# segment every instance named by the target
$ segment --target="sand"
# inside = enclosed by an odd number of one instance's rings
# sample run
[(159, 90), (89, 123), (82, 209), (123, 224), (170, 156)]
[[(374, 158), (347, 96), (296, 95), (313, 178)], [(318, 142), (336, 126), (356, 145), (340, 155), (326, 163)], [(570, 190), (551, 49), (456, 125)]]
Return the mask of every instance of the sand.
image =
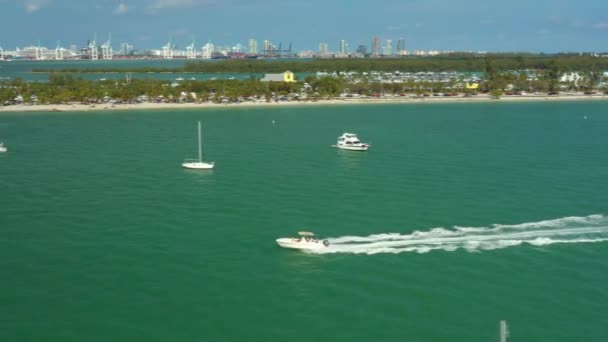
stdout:
[(149, 110), (227, 108), (252, 107), (275, 106), (303, 106), (353, 104), (380, 104), (417, 103), (445, 103), (460, 102), (464, 103), (485, 102), (494, 102), (498, 103), (505, 102), (528, 101), (575, 101), (608, 100), (608, 95), (598, 94), (594, 95), (557, 95), (553, 96), (539, 95), (522, 95), (505, 96), (495, 99), (487, 95), (477, 95), (470, 97), (456, 96), (452, 97), (434, 96), (418, 98), (410, 97), (359, 98), (338, 98), (329, 100), (307, 101), (257, 102), (247, 102), (228, 104), (202, 103), (152, 103), (118, 104), (105, 103), (99, 104), (82, 104), (78, 103), (64, 104), (28, 105), (24, 104), (5, 106), (0, 106), (0, 112), (68, 112), (72, 111), (85, 112), (96, 111)]

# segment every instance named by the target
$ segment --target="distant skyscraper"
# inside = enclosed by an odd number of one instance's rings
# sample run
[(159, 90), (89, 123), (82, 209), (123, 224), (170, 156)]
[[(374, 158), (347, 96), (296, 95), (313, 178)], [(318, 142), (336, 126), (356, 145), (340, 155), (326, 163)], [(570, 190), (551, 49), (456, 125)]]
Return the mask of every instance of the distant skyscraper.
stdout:
[(328, 44), (323, 42), (321, 43), (319, 43), (319, 52), (322, 53), (328, 53)]
[(366, 45), (359, 45), (357, 48), (356, 52), (360, 54), (365, 55), (367, 54), (367, 49)]
[(127, 43), (121, 43), (121, 47), (120, 50), (122, 54), (126, 56), (132, 54), (133, 50), (133, 46)]
[(251, 54), (258, 54), (257, 41), (258, 40), (253, 39), (249, 39), (248, 44), (248, 53)]
[(397, 43), (397, 52), (398, 54), (402, 54), (406, 49), (405, 48), (405, 38), (399, 38), (398, 42)]
[(394, 55), (393, 54), (392, 40), (388, 39), (387, 39), (385, 43), (385, 45), (383, 49), (383, 55), (388, 56)]
[(274, 56), (278, 55), (277, 47), (270, 41), (268, 40), (264, 40), (264, 54), (268, 56)]
[(372, 42), (372, 54), (373, 56), (377, 56), (380, 55), (380, 39), (377, 37), (373, 37)]
[(344, 40), (340, 40), (340, 53), (343, 54), (348, 54), (348, 43)]

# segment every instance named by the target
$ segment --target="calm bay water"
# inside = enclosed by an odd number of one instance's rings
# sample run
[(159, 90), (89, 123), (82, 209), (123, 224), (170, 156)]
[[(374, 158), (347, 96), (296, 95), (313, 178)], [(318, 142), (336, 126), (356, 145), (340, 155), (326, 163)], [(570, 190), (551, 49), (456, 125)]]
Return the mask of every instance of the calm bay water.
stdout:
[[(43, 72), (31, 72), (35, 69), (49, 70), (84, 69), (108, 69), (125, 70), (125, 72), (99, 73), (70, 73), (75, 77), (79, 77), (88, 80), (113, 79), (124, 80), (127, 76), (126, 70), (131, 70), (139, 68), (182, 68), (186, 63), (192, 61), (185, 59), (172, 59), (168, 60), (158, 59), (149, 59), (145, 60), (99, 60), (95, 61), (85, 60), (64, 60), (56, 61), (16, 60), (0, 62), (0, 81), (20, 78), (27, 81), (47, 82), (49, 78), (49, 73)], [(146, 72), (144, 73), (130, 73), (129, 76), (135, 79), (146, 79), (175, 80), (180, 77), (187, 80), (232, 79), (244, 80), (253, 77), (262, 78), (264, 73), (198, 73)], [(194, 62), (216, 63), (222, 60), (201, 60)], [(310, 73), (295, 73), (299, 78), (304, 78)]]
[[(498, 341), (498, 320), (508, 320), (513, 341), (605, 341), (608, 337), (608, 263), (608, 134), (607, 102), (516, 103), (323, 106), (94, 113), (0, 113), (0, 138), (10, 150), (0, 156), (0, 341), (442, 341)], [(333, 242), (322, 254), (308, 254), (277, 248), (274, 238), (294, 235), (298, 230), (311, 230)], [(179, 167), (183, 158), (196, 157), (196, 121), (203, 121), (205, 159), (217, 163), (212, 172), (190, 172)], [(367, 154), (335, 150), (330, 145), (346, 130), (373, 144)]]

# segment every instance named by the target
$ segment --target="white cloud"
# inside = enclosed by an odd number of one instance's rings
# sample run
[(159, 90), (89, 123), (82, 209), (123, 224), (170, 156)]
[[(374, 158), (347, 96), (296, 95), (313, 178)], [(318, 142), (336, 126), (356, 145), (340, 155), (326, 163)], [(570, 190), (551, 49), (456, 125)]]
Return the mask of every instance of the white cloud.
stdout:
[(537, 34), (542, 35), (547, 35), (552, 33), (552, 31), (550, 29), (546, 28), (541, 28), (536, 31)]
[(399, 24), (395, 25), (391, 25), (387, 27), (386, 28), (387, 31), (400, 31), (405, 30), (409, 27), (408, 26), (407, 24)]
[(592, 25), (593, 28), (598, 29), (604, 30), (608, 29), (608, 22), (604, 21), (603, 22), (599, 22)]
[(26, 0), (24, 4), (26, 12), (30, 13), (38, 11), (43, 7), (47, 5), (49, 1), (47, 0)]
[(172, 31), (171, 30), (171, 35), (174, 36), (178, 37), (182, 36), (186, 36), (190, 34), (190, 32), (188, 29), (184, 28), (179, 28), (181, 29), (176, 29)]
[(572, 27), (577, 28), (583, 28), (587, 26), (587, 22), (585, 20), (578, 18), (574, 18), (571, 24)]
[(151, 4), (150, 8), (153, 9), (179, 8), (189, 8), (207, 4), (211, 3), (211, 1), (203, 0), (156, 0)]
[(129, 9), (124, 3), (120, 3), (113, 11), (114, 14), (121, 15), (126, 13), (130, 10)]

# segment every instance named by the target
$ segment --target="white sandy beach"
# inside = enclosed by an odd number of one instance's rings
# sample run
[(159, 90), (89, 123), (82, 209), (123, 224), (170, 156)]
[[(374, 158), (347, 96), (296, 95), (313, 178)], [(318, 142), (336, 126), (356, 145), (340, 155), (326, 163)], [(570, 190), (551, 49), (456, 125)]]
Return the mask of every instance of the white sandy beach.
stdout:
[(329, 100), (307, 101), (256, 102), (247, 102), (226, 104), (204, 103), (151, 103), (117, 104), (106, 103), (98, 104), (56, 104), (34, 105), (23, 104), (6, 106), (0, 106), (0, 112), (59, 112), (76, 111), (80, 112), (99, 111), (146, 110), (185, 109), (229, 108), (248, 107), (281, 106), (304, 106), (327, 105), (381, 104), (416, 103), (447, 103), (460, 102), (464, 103), (485, 102), (495, 102), (540, 101), (587, 101), (608, 100), (608, 95), (600, 94), (593, 95), (556, 95), (552, 96), (540, 95), (531, 95), (523, 96), (519, 95), (503, 96), (498, 99), (493, 98), (487, 95), (477, 95), (470, 97), (457, 96), (451, 97), (436, 96), (424, 97), (395, 97), (373, 98), (338, 98)]

